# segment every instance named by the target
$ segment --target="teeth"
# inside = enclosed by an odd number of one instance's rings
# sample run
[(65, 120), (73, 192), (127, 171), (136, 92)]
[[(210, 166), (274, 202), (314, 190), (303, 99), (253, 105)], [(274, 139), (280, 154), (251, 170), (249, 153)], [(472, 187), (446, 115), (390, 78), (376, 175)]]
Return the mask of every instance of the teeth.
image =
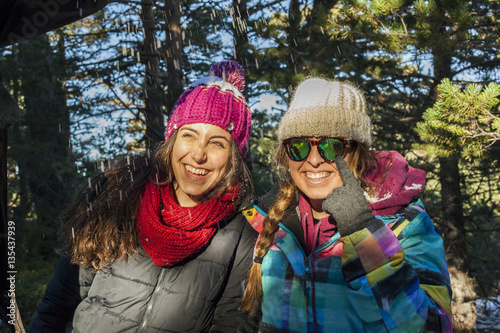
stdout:
[(317, 180), (325, 178), (330, 174), (326, 172), (316, 173), (309, 173), (309, 172), (305, 174), (307, 178), (313, 180)]
[(197, 169), (188, 165), (185, 165), (185, 168), (188, 172), (199, 175), (204, 175), (208, 174), (208, 171), (203, 169)]

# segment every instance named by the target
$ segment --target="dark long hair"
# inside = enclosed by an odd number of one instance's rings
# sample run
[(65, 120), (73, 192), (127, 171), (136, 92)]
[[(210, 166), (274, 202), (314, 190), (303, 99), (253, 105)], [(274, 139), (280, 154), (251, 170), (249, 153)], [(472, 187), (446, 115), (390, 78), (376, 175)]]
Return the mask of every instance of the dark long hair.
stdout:
[[(158, 145), (153, 153), (128, 155), (119, 159), (106, 169), (90, 179), (88, 185), (81, 189), (73, 203), (64, 210), (60, 217), (62, 224), (60, 235), (60, 252), (71, 257), (73, 263), (99, 270), (121, 258), (125, 259), (137, 251), (138, 239), (135, 228), (137, 208), (144, 185), (149, 181), (161, 184), (175, 182), (171, 159), (173, 147), (177, 136), (177, 131), (165, 142)], [(229, 164), (226, 173), (221, 180), (206, 196), (206, 200), (223, 195), (231, 188), (238, 183), (240, 190), (236, 203), (238, 207), (252, 192), (253, 188), (250, 173), (240, 154), (235, 142), (231, 139), (231, 151)]]

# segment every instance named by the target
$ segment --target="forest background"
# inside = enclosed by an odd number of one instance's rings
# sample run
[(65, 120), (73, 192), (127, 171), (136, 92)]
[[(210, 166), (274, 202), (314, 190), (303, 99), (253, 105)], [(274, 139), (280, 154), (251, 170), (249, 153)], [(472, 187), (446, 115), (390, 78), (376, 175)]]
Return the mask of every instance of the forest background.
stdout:
[(413, 166), (427, 171), (427, 184), (421, 198), (443, 237), (452, 282), (455, 331), (470, 331), (476, 320), (476, 300), (500, 295), (499, 245), (500, 217), (500, 157), (499, 68), (500, 60), (500, 1), (426, 0), (286, 0), (179, 1), (125, 0), (111, 3), (98, 13), (44, 35), (0, 49), (1, 79), (22, 110), (21, 119), (8, 128), (8, 219), (16, 224), (16, 297), (25, 326), (29, 325), (58, 260), (55, 250), (60, 211), (73, 199), (76, 190), (87, 185), (89, 177), (120, 155), (145, 152), (163, 140), (164, 124), (176, 100), (189, 83), (206, 74), (211, 64), (224, 59), (234, 59), (244, 66), (247, 80), (246, 94), (253, 112), (253, 121), (250, 153), (246, 159), (253, 175), (257, 194), (265, 193), (277, 180), (272, 165), (272, 150), (276, 142), (276, 124), (287, 107), (294, 87), (309, 74), (353, 82), (365, 91), (374, 133), (374, 149), (397, 149)]

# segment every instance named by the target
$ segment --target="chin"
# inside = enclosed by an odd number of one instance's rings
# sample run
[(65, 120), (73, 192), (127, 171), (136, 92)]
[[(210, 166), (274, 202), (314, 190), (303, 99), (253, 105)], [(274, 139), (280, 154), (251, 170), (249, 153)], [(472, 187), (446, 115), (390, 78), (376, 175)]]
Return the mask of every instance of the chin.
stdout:
[(314, 197), (307, 196), (310, 200), (315, 200), (317, 201), (321, 200), (325, 200), (326, 198), (326, 196), (312, 196)]
[(304, 191), (301, 190), (303, 194), (305, 194), (309, 199), (316, 200), (323, 200), (335, 189), (342, 186), (332, 186), (332, 187), (321, 189), (312, 189)]
[(324, 200), (331, 191), (325, 192), (327, 191), (322, 191), (320, 192), (316, 191), (312, 192), (306, 191), (302, 191), (303, 194), (307, 197), (312, 200)]
[(209, 191), (199, 190), (195, 190), (185, 189), (187, 190), (183, 191), (185, 194), (191, 197), (202, 197)]

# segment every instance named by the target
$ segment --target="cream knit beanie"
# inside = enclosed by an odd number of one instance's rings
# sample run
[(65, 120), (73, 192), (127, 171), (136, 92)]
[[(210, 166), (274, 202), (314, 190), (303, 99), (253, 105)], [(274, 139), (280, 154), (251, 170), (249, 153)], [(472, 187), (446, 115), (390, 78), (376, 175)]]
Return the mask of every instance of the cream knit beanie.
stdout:
[(336, 81), (329, 81), (318, 78), (311, 78), (302, 82), (296, 90), (289, 109), (282, 118), (278, 127), (278, 141), (293, 137), (337, 137), (354, 140), (368, 147), (372, 145), (371, 132), (371, 121), (366, 113), (363, 92), (348, 83)]

